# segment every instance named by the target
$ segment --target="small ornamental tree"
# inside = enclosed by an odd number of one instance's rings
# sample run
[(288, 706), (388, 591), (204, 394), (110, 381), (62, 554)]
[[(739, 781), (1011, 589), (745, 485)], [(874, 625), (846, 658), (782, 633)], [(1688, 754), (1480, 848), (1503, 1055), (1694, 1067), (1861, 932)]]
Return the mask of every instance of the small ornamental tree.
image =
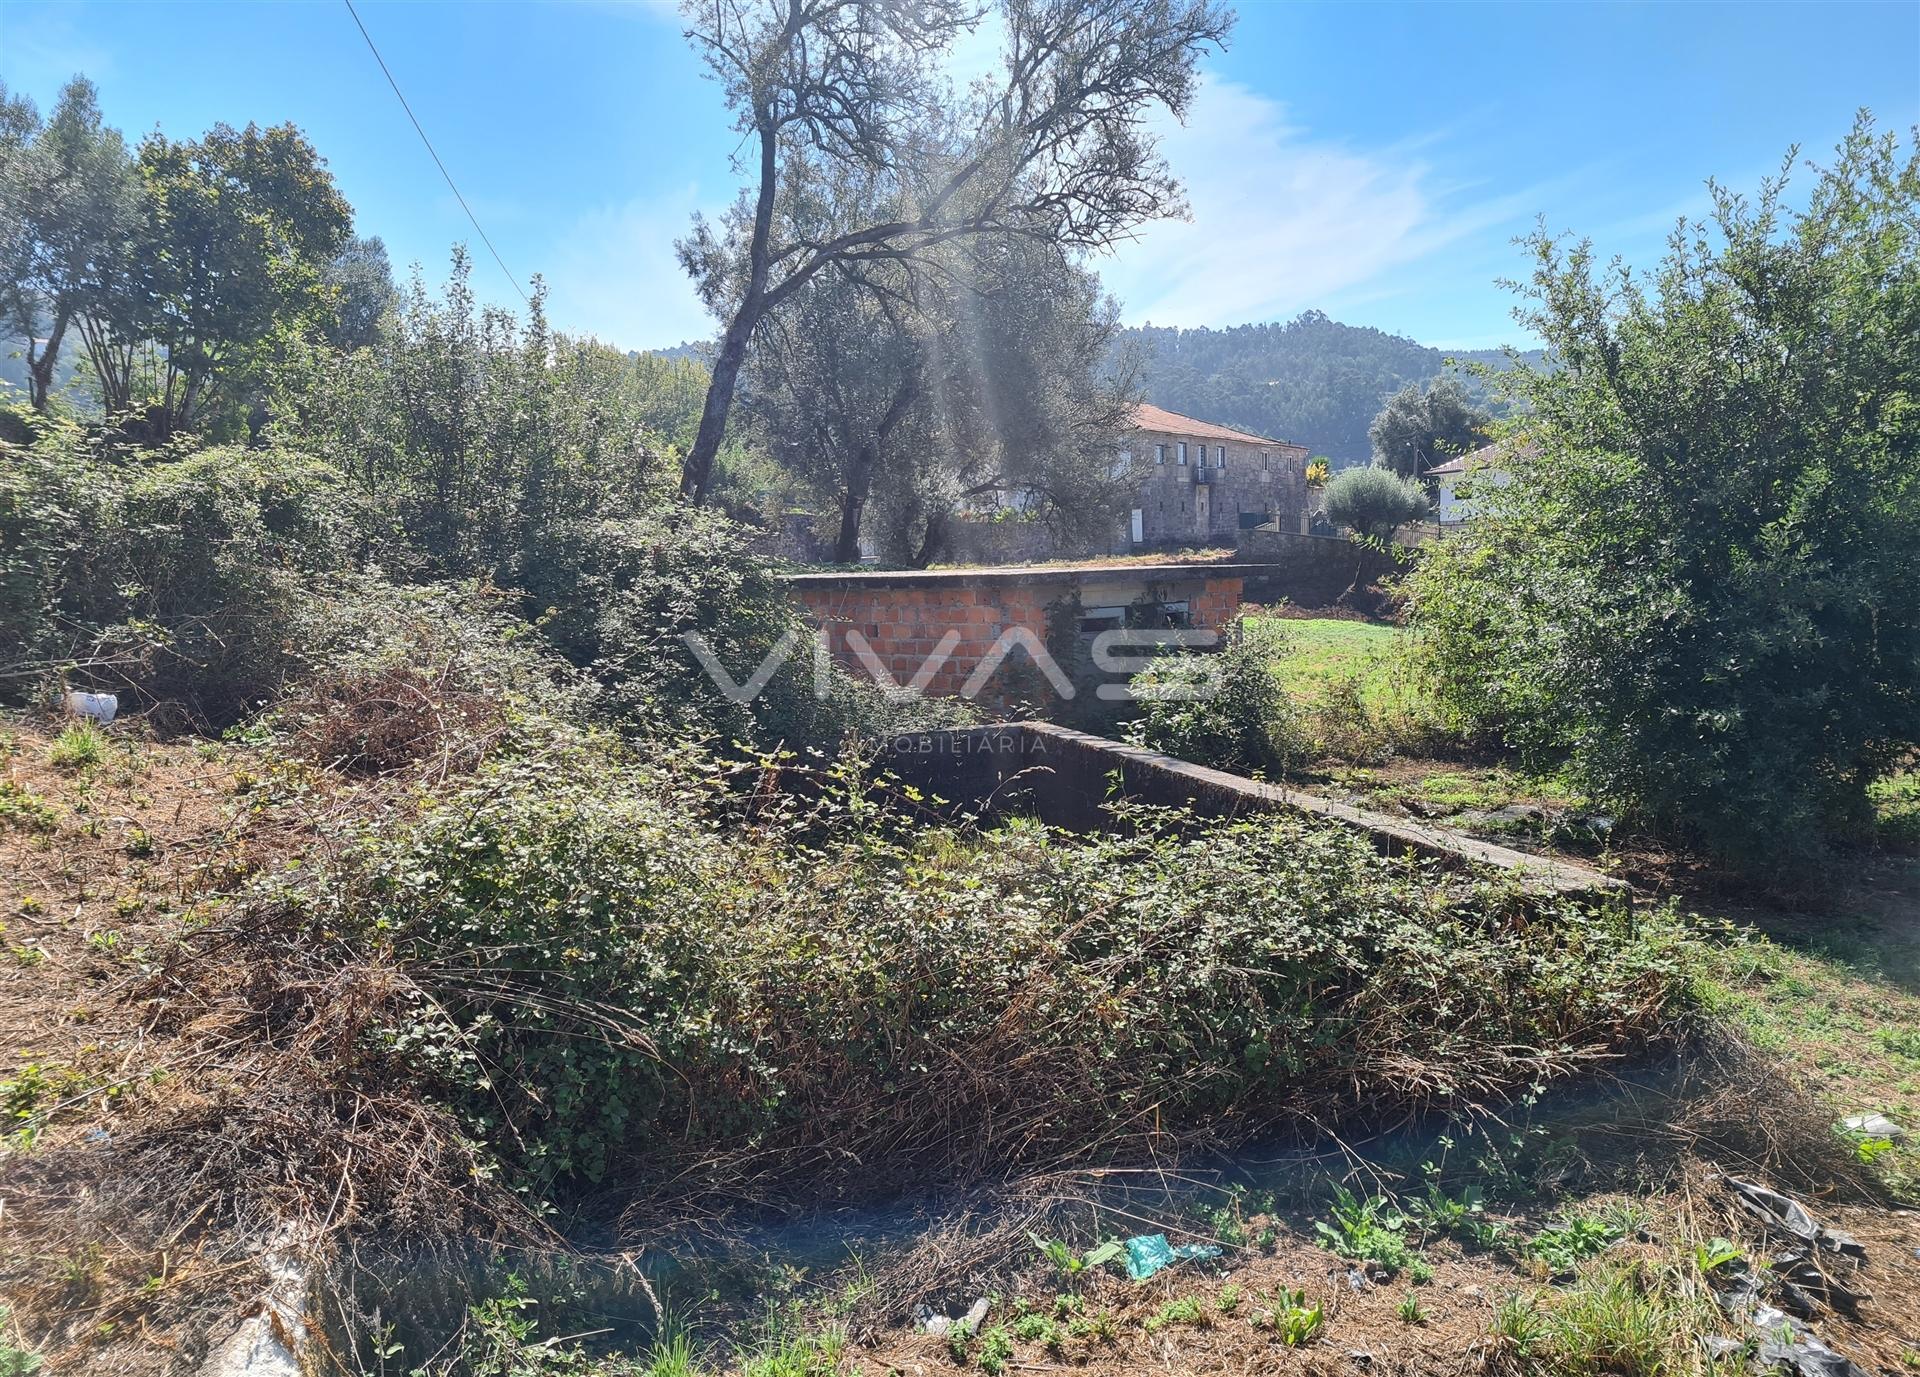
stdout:
[(1679, 225), (1662, 264), (1646, 277), (1596, 262), (1589, 245), (1538, 234), (1525, 323), (1550, 346), (1547, 368), (1518, 367), (1505, 381), (1528, 413), (1529, 451), (1509, 456), (1510, 484), (1478, 491), (1481, 514), (1461, 538), (1435, 547), (1411, 582), (1413, 622), (1432, 689), (1466, 726), (1502, 737), (1538, 766), (1562, 765), (1596, 801), (1755, 871), (1782, 867), (1867, 823), (1869, 785), (1920, 738), (1920, 157), (1862, 117), (1798, 210), (1785, 201), (1788, 166), (1749, 200), (1716, 186), (1710, 223)]
[(1430, 504), (1419, 484), (1380, 467), (1355, 467), (1340, 472), (1327, 482), (1323, 509), (1329, 521), (1350, 527), (1362, 540), (1388, 537), (1400, 526), (1427, 516)]

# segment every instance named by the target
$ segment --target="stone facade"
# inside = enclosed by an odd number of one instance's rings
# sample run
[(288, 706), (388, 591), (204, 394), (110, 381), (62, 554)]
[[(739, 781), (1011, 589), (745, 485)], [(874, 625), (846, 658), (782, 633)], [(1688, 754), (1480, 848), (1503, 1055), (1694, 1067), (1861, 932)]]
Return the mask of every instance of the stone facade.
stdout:
[[(1081, 636), (1123, 625), (1127, 609), (1156, 603), (1171, 623), (1212, 630), (1229, 622), (1241, 604), (1243, 570), (1233, 565), (1166, 565), (1084, 564), (993, 569), (801, 574), (786, 576), (791, 596), (826, 635), (831, 655), (858, 675), (871, 673), (848, 633), (858, 632), (861, 641), (897, 685), (911, 682), (951, 632), (959, 633), (944, 662), (934, 668), (922, 691), (929, 696), (956, 696), (1009, 630), (1022, 629), (1037, 646), (1049, 645), (1050, 617), (1078, 595)], [(974, 698), (986, 706), (1001, 707), (1038, 702), (1053, 692), (1025, 649), (1012, 648)]]
[(1135, 548), (1183, 545), (1233, 544), (1242, 528), (1277, 521), (1285, 529), (1298, 529), (1308, 499), (1304, 472), (1309, 453), (1305, 447), (1241, 432), (1144, 404), (1137, 408), (1126, 446), (1133, 459), (1146, 462), (1147, 471), (1130, 520), (1129, 540)]

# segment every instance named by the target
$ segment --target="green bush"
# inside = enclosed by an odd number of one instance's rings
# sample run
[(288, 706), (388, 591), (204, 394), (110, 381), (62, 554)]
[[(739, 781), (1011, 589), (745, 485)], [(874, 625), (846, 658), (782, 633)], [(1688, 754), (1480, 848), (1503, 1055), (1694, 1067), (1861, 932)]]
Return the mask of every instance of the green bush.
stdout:
[(172, 702), (203, 723), (224, 726), (279, 689), (299, 661), (300, 645), (288, 635), (314, 579), (352, 565), (362, 537), (361, 514), (333, 468), (290, 452), (219, 449), (136, 462), (110, 452), (95, 453), (82, 432), (63, 430), (31, 450), (0, 455), (0, 531), (6, 538), (0, 573), (0, 632), (14, 651), (0, 667), (0, 686), (16, 701), (27, 696), (48, 673), (64, 669), (74, 683), (130, 694), (136, 707)]
[(382, 563), (399, 577), (424, 581), (483, 578), (521, 588), (537, 581), (552, 532), (567, 525), (626, 515), (672, 502), (678, 464), (666, 444), (698, 417), (705, 373), (694, 363), (632, 357), (594, 341), (553, 334), (544, 315), (545, 290), (536, 284), (524, 321), (473, 296), (467, 252), (456, 246), (449, 279), (436, 299), (417, 273), (369, 346), (346, 353), (323, 348), (302, 352), (280, 372), (274, 429), (291, 444), (324, 455), (359, 486), (383, 515)]
[(1284, 653), (1287, 634), (1282, 623), (1271, 620), (1241, 620), (1231, 626), (1218, 653), (1168, 655), (1134, 677), (1130, 685), (1141, 711), (1123, 732), (1129, 742), (1191, 762), (1238, 773), (1278, 776), (1311, 753), (1296, 709), (1272, 668)]
[[(873, 686), (832, 665), (816, 679), (813, 631), (771, 566), (750, 547), (750, 532), (716, 512), (669, 502), (638, 515), (562, 524), (548, 531), (539, 563), (529, 570), (526, 606), (561, 652), (605, 684), (610, 705), (663, 735), (689, 734), (760, 744), (837, 748), (850, 736), (869, 738), (963, 719), (964, 708), (940, 701), (891, 703)], [(745, 684), (767, 655), (786, 645), (786, 657), (762, 691), (748, 702), (733, 703), (707, 673), (684, 638), (695, 634), (735, 684)]]
[(1350, 467), (1334, 475), (1326, 485), (1323, 510), (1329, 521), (1349, 527), (1361, 538), (1385, 538), (1401, 525), (1427, 517), (1431, 506), (1419, 483), (1380, 466)]
[[(53, 674), (129, 697), (129, 708), (171, 705), (202, 726), (222, 727), (249, 716), (353, 646), (369, 653), (409, 619), (406, 592), (365, 571), (369, 554), (392, 555), (397, 532), (336, 468), (289, 451), (217, 449), (131, 456), (97, 447), (84, 431), (54, 426), (33, 449), (0, 452), (0, 641), (0, 695), (24, 702)], [(667, 500), (637, 515), (559, 521), (538, 532), (537, 556), (518, 563), (523, 582), (484, 610), (496, 639), (508, 632), (500, 618), (527, 617), (559, 652), (604, 685), (603, 702), (645, 730), (759, 743), (838, 747), (848, 736), (873, 737), (958, 718), (963, 710), (951, 704), (895, 704), (835, 667), (816, 680), (810, 630), (743, 529), (717, 514)], [(765, 691), (748, 704), (731, 704), (703, 671), (682, 636), (697, 631), (735, 681), (744, 681), (766, 653), (787, 638), (791, 654)], [(481, 614), (478, 597), (425, 587), (424, 603), (459, 602), (462, 617)]]
[(1549, 343), (1552, 368), (1504, 375), (1527, 409), (1530, 445), (1510, 447), (1510, 485), (1483, 484), (1474, 497), (1483, 510), (1461, 539), (1438, 542), (1411, 581), (1413, 621), (1431, 688), (1465, 729), (1506, 739), (1543, 774), (1565, 764), (1579, 789), (1601, 806), (1755, 871), (1775, 871), (1872, 828), (1866, 789), (1920, 736), (1920, 412), (1912, 397), (1920, 350), (1920, 161), (1860, 127), (1796, 213), (1775, 183), (1751, 201), (1719, 193), (1711, 224), (1678, 236), (1657, 274), (1632, 280), (1599, 266), (1587, 245), (1537, 237), (1530, 324)]
[(739, 829), (715, 823), (739, 807), (699, 755), (635, 764), (610, 739), (565, 735), (551, 751), (499, 761), (408, 823), (371, 831), (334, 874), (272, 899), (281, 921), (338, 937), (356, 956), (411, 982), (388, 1005), (358, 1073), (379, 1083), (418, 1084), (451, 1105), (527, 1186), (545, 1194), (612, 1177), (698, 1188), (861, 1192), (1008, 1167), (1096, 1160), (1135, 1150), (1159, 1127), (1196, 1141), (1236, 1142), (1300, 1115), (1382, 1112), (1523, 1088), (1602, 1049), (1623, 1053), (1667, 1035), (1682, 1009), (1689, 950), (1671, 920), (1557, 905), (1543, 922), (1506, 924), (1510, 895), (1492, 881), (1436, 889), (1432, 872), (1378, 855), (1359, 835), (1290, 818), (1210, 827), (1204, 847), (1161, 836), (1080, 840), (1019, 826), (978, 837), (937, 828), (897, 832), (873, 813), (857, 780), (802, 802), (761, 799)]

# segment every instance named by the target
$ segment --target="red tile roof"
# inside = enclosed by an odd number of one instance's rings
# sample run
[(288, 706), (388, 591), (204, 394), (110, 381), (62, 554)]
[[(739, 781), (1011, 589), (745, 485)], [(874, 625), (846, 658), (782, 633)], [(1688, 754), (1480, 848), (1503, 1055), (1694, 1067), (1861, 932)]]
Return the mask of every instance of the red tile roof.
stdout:
[(1287, 446), (1290, 442), (1256, 435), (1192, 418), (1143, 402), (1135, 407), (1132, 420), (1133, 428), (1145, 431), (1167, 432), (1191, 436), (1196, 439), (1221, 440), (1254, 445)]

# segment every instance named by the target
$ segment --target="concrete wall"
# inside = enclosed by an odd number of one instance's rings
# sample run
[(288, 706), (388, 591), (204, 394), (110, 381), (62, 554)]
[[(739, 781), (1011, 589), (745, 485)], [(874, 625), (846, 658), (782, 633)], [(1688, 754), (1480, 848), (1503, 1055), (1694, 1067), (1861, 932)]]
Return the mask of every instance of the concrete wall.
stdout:
[(1430, 826), (1238, 776), (1042, 721), (903, 735), (891, 742), (885, 765), (899, 778), (964, 810), (984, 809), (993, 814), (1034, 816), (1053, 825), (1079, 831), (1112, 830), (1116, 824), (1102, 806), (1114, 794), (1113, 779), (1119, 777), (1119, 795), (1138, 803), (1188, 808), (1203, 818), (1232, 818), (1284, 811), (1303, 812), (1360, 830), (1387, 854), (1413, 853), (1456, 865), (1482, 865), (1509, 872), (1524, 889), (1553, 894), (1630, 897), (1624, 883), (1577, 864), (1515, 851), (1444, 828)]
[[(1216, 629), (1231, 619), (1243, 598), (1240, 566), (1150, 565), (1065, 565), (991, 569), (795, 574), (785, 580), (794, 599), (827, 637), (834, 658), (858, 674), (870, 673), (847, 636), (855, 630), (896, 683), (905, 684), (918, 674), (951, 631), (959, 637), (945, 661), (933, 669), (922, 691), (933, 696), (960, 696), (974, 671), (1010, 630), (1020, 629), (1043, 647), (1050, 634), (1049, 610), (1078, 597), (1083, 611), (1124, 608), (1144, 600), (1181, 606), (1190, 626)], [(1054, 692), (1022, 649), (1008, 652), (977, 700), (997, 706), (1040, 702)]]

